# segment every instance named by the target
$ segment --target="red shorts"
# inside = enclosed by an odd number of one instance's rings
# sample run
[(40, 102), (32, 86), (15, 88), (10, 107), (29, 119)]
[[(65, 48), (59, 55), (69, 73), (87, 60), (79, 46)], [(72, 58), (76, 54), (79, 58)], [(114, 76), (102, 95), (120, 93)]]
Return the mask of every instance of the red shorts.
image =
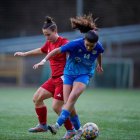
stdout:
[(63, 82), (61, 78), (62, 77), (59, 77), (55, 78), (51, 78), (46, 81), (42, 86), (41, 84), (41, 87), (47, 90), (53, 94), (53, 98), (54, 98), (58, 100), (62, 100), (63, 102)]

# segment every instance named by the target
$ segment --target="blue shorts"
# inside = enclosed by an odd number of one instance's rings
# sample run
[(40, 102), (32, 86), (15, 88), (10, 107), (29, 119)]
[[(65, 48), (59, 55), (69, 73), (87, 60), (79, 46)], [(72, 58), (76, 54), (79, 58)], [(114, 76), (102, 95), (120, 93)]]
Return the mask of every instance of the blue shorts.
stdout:
[(80, 82), (86, 85), (88, 85), (90, 78), (90, 76), (88, 75), (75, 75), (77, 76), (71, 75), (64, 75), (63, 84), (72, 85), (73, 85), (74, 82)]

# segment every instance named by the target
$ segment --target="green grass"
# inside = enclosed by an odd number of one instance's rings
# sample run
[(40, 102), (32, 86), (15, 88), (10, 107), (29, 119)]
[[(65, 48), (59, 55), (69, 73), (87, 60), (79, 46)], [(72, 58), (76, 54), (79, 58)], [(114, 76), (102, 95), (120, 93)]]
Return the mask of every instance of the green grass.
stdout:
[[(103, 90), (99, 90), (92, 89), (94, 90), (86, 90), (83, 94), (79, 99), (76, 105), (82, 125), (88, 122), (95, 122), (99, 126), (100, 130), (100, 135), (97, 140), (140, 140), (140, 90)], [(60, 129), (60, 130), (56, 136), (52, 136), (50, 133), (46, 133), (32, 134), (27, 132), (27, 129), (37, 124), (37, 119), (34, 110), (34, 106), (32, 102), (32, 97), (36, 89), (34, 88), (21, 88), (23, 89), (17, 88), (1, 88), (0, 91), (0, 140), (54, 140), (58, 140), (62, 137), (65, 132), (64, 128)], [(53, 124), (55, 123), (57, 116), (52, 110), (51, 107), (52, 99), (45, 101), (48, 107), (48, 123)]]

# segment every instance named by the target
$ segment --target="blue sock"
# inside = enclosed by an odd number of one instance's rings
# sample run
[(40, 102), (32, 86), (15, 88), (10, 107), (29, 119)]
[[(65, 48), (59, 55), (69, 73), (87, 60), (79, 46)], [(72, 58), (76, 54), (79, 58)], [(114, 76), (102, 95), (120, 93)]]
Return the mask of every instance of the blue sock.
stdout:
[(78, 130), (80, 127), (81, 126), (80, 121), (78, 115), (74, 115), (76, 116), (72, 116), (70, 119), (72, 123), (73, 124), (75, 129)]
[(70, 116), (70, 112), (67, 110), (65, 110), (63, 109), (60, 114), (60, 115), (57, 120), (57, 124), (60, 126), (62, 126), (67, 118)]

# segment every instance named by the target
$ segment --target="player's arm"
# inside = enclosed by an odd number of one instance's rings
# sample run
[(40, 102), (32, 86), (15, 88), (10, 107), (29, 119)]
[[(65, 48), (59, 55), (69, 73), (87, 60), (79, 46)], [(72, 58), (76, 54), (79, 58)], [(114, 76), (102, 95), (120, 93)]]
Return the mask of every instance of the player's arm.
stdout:
[(33, 66), (34, 69), (36, 69), (40, 66), (44, 65), (46, 61), (50, 60), (49, 59), (57, 54), (61, 53), (61, 49), (59, 48), (57, 48), (53, 50), (49, 53), (48, 53), (46, 57), (38, 63)]
[(72, 42), (70, 43), (69, 41), (69, 43), (64, 45), (59, 48), (57, 48), (53, 50), (49, 53), (47, 55), (42, 61), (34, 65), (33, 68), (36, 69), (40, 66), (44, 65), (46, 61), (50, 60), (49, 59), (57, 54), (62, 53), (68, 52), (74, 49), (73, 47), (76, 45)]
[(49, 53), (48, 54), (44, 59), (46, 61), (50, 60), (49, 59), (57, 54), (61, 53), (61, 49), (59, 48), (57, 48), (53, 50)]
[(98, 73), (99, 71), (99, 73), (103, 72), (102, 63), (102, 53), (100, 53), (97, 58), (97, 68), (96, 69)]
[(41, 54), (43, 53), (41, 50), (41, 48), (38, 48), (30, 51), (24, 52), (17, 52), (13, 55), (16, 56), (29, 56)]

